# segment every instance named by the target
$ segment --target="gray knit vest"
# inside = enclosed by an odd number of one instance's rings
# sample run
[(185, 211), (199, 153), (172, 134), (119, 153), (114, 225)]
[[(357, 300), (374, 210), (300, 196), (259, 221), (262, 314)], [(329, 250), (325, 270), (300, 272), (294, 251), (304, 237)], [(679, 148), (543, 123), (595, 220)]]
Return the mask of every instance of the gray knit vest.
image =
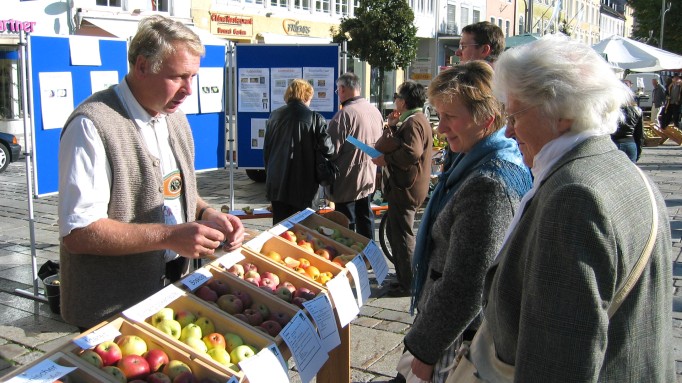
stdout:
[[(115, 91), (111, 88), (94, 94), (83, 102), (68, 118), (64, 130), (76, 115), (83, 115), (93, 122), (103, 142), (112, 175), (108, 217), (121, 222), (142, 224), (147, 223), (164, 223), (163, 210), (163, 183), (159, 160), (148, 152), (142, 136), (134, 122), (130, 118)], [(120, 256), (104, 256), (88, 254), (70, 254), (62, 244), (60, 248), (61, 302), (61, 315), (67, 322), (80, 327), (90, 327), (135, 304), (162, 288), (165, 271), (164, 250)], [(185, 222), (195, 221), (197, 190), (194, 169), (194, 144), (187, 119), (181, 111), (167, 116), (170, 144), (183, 178), (183, 195), (186, 211)]]

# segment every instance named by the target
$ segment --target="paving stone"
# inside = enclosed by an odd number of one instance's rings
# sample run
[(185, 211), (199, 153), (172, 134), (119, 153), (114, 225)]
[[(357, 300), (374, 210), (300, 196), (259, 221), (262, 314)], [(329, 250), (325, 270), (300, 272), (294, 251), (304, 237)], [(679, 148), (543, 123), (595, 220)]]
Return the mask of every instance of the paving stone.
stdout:
[(410, 316), (409, 313), (405, 312), (390, 310), (383, 310), (376, 315), (376, 318), (392, 321), (399, 321), (408, 324), (412, 324), (414, 320), (414, 317)]
[(405, 335), (410, 327), (410, 325), (402, 322), (386, 321), (382, 321), (372, 328), (376, 328), (375, 329), (387, 331), (403, 335)]
[(11, 322), (3, 322), (0, 325), (0, 333), (2, 337), (14, 342), (22, 344), (31, 347), (36, 347), (41, 344), (69, 335), (76, 336), (76, 328), (65, 323), (36, 315), (30, 315)]
[(351, 367), (365, 370), (389, 352), (397, 347), (401, 347), (403, 336), (389, 332), (376, 330), (354, 325), (351, 329), (351, 340), (350, 344), (351, 356)]
[(369, 328), (373, 328), (382, 322), (382, 321), (378, 319), (361, 316), (357, 318), (351, 322), (353, 326), (361, 326)]
[(368, 368), (369, 371), (375, 373), (383, 375), (390, 377), (394, 377), (397, 373), (396, 368), (398, 362), (403, 353), (403, 347), (402, 342), (400, 345), (383, 356)]
[(14, 343), (7, 343), (0, 346), (0, 359), (12, 360), (16, 360), (20, 356), (25, 354), (31, 352), (31, 350), (18, 344)]
[(24, 354), (20, 356), (13, 360), (18, 364), (23, 365), (25, 365), (29, 364), (35, 361), (44, 355), (44, 353), (37, 351), (31, 351), (31, 352)]

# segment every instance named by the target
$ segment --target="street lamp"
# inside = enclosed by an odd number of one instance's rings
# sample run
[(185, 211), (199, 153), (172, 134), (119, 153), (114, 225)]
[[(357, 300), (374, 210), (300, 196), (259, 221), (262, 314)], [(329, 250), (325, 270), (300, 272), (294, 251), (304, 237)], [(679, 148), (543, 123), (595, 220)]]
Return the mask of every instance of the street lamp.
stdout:
[(665, 7), (665, 0), (662, 0), (661, 17), (661, 27), (659, 45), (659, 49), (663, 49), (664, 28), (664, 22), (666, 13), (671, 10), (671, 3), (669, 2), (667, 6), (667, 10)]

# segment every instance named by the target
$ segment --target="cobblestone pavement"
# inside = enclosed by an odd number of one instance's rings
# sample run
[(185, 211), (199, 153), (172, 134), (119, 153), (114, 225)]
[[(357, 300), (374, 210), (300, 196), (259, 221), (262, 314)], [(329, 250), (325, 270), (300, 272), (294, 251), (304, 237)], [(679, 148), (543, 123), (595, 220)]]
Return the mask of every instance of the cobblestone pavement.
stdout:
[[(38, 267), (49, 259), (58, 260), (57, 195), (35, 198), (30, 208), (27, 200), (25, 166), (24, 161), (11, 164), (7, 171), (0, 174), (0, 378), (21, 366), (32, 362), (45, 353), (66, 343), (77, 333), (77, 329), (63, 322), (59, 316), (52, 313), (47, 304), (26, 298), (16, 291), (33, 292), (29, 211), (33, 210), (35, 251)], [(351, 374), (353, 382), (377, 382), (386, 381), (395, 374), (395, 367), (402, 351), (402, 337), (413, 321), (408, 312), (409, 298), (395, 298), (383, 297), (387, 287), (372, 284), (372, 298), (361, 309), (360, 316), (353, 321), (351, 331)], [(673, 342), (678, 374), (677, 382), (682, 383), (682, 184), (682, 149), (671, 142), (658, 147), (646, 148), (639, 164), (655, 181), (665, 198), (671, 223), (674, 254), (673, 283), (675, 287), (673, 306)], [(200, 172), (197, 177), (201, 195), (216, 208), (230, 204), (229, 171), (224, 169)], [(234, 170), (234, 205), (236, 209), (243, 207), (265, 207), (264, 186), (247, 178), (243, 170)], [(245, 220), (245, 227), (255, 230), (263, 230), (271, 227), (271, 219)], [(292, 381), (298, 381), (297, 375), (291, 372)]]

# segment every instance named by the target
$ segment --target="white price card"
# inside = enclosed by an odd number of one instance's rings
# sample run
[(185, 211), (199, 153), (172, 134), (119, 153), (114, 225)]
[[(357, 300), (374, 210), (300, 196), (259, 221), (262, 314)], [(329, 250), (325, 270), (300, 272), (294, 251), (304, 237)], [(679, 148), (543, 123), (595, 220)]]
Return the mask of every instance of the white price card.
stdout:
[(294, 224), (288, 221), (282, 221), (267, 231), (269, 232), (276, 236), (281, 234), (286, 231), (291, 230), (289, 229), (293, 228)]
[(312, 300), (304, 302), (303, 305), (308, 311), (317, 325), (317, 330), (323, 345), (328, 353), (335, 348), (341, 343), (334, 313), (329, 299), (325, 293), (320, 294)]
[(315, 211), (309, 208), (306, 209), (295, 214), (287, 219), (290, 222), (294, 223), (298, 223), (304, 220), (308, 217), (315, 213)]
[(355, 283), (356, 291), (360, 293), (357, 294), (358, 306), (361, 307), (369, 298), (371, 292), (365, 260), (361, 254), (359, 254), (348, 263), (347, 262), (346, 267), (351, 274)]
[(267, 347), (272, 353), (274, 355), (277, 357), (283, 370), (287, 371), (288, 369), (287, 364), (282, 355), (279, 349), (275, 343), (273, 343), (267, 346)]
[(163, 308), (180, 297), (184, 295), (184, 291), (174, 285), (170, 285), (128, 309), (122, 312), (124, 316), (134, 321), (142, 322), (142, 321), (156, 313)]
[(379, 285), (381, 285), (387, 276), (389, 267), (383, 254), (379, 248), (374, 241), (370, 240), (370, 241), (363, 251), (363, 253), (367, 258), (371, 265), (376, 278)]
[(269, 348), (263, 348), (259, 353), (247, 359), (243, 360), (238, 363), (250, 383), (288, 383), (289, 381), (287, 371), (283, 368), (278, 359)]
[(249, 248), (259, 253), (263, 246), (265, 242), (272, 238), (273, 238), (273, 234), (269, 232), (265, 231), (267, 232), (263, 232), (251, 240), (245, 243), (244, 246)]
[(73, 343), (74, 343), (79, 347), (84, 350), (89, 349), (105, 341), (113, 340), (122, 333), (113, 325), (107, 325), (87, 334), (73, 339)]
[(339, 318), (340, 326), (344, 327), (350, 323), (359, 313), (359, 308), (356, 300), (354, 296), (347, 276), (347, 272), (343, 271), (327, 282), (326, 286), (331, 295)]
[(202, 285), (210, 280), (213, 276), (209, 270), (205, 268), (201, 268), (196, 270), (191, 274), (181, 280), (182, 284), (186, 286), (190, 291), (194, 291)]
[(295, 359), (297, 368), (299, 372), (302, 382), (306, 383), (312, 380), (320, 369), (328, 359), (327, 351), (323, 348), (321, 341), (312, 323), (304, 313), (303, 311), (299, 311), (285, 327), (281, 330), (280, 335), (283, 339), (291, 351)]
[(51, 383), (77, 369), (74, 367), (67, 367), (59, 365), (49, 359), (47, 359), (31, 367), (23, 373), (20, 374), (7, 381), (7, 383), (24, 383), (28, 382), (35, 383)]
[(243, 261), (245, 257), (240, 250), (235, 250), (237, 251), (230, 252), (224, 255), (217, 259), (217, 262), (221, 265), (226, 269), (228, 269), (237, 263)]

